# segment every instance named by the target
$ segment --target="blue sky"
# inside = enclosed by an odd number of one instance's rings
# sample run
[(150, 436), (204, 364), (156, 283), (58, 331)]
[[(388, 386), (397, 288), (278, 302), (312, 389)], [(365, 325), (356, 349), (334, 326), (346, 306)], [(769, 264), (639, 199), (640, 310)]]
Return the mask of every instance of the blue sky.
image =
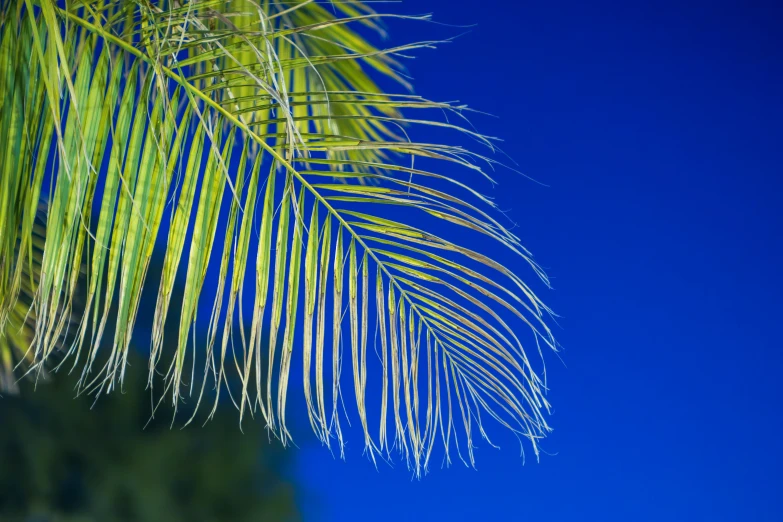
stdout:
[[(479, 3), (455, 0), (420, 0), (385, 7), (400, 13), (434, 12), (438, 21), (454, 24), (479, 24), (470, 33), (435, 51), (421, 52), (408, 64), (419, 94), (440, 100), (459, 100), (501, 118), (473, 118), (482, 131), (505, 138), (504, 148), (527, 174), (549, 186), (544, 187), (510, 173), (500, 173), (494, 196), (519, 224), (518, 233), (552, 277), (555, 289), (543, 296), (561, 316), (562, 363), (549, 357), (550, 399), (556, 410), (550, 421), (556, 430), (543, 446), (551, 455), (522, 464), (515, 441), (499, 429), (493, 430), (500, 452), (480, 443), (477, 472), (456, 464), (417, 481), (401, 465), (376, 469), (360, 454), (361, 434), (353, 431), (346, 463), (335, 459), (311, 437), (298, 437), (296, 474), (302, 485), (300, 500), (307, 520), (452, 520), (623, 520), (783, 520), (781, 489), (780, 341), (776, 331), (781, 317), (782, 216), (780, 211), (783, 129), (782, 8), (769, 3), (515, 2), (488, 0)], [(423, 24), (393, 24), (394, 42), (455, 35), (463, 30)]]

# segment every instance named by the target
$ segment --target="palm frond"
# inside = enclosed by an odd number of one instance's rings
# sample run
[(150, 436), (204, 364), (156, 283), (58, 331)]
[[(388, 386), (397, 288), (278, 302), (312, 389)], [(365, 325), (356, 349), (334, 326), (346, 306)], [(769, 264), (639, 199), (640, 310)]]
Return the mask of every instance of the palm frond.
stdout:
[[(434, 44), (427, 42), (384, 49), (368, 44), (367, 32), (381, 31), (384, 18), (359, 2), (336, 2), (332, 10), (311, 1), (91, 1), (17, 0), (2, 13), (0, 68), (2, 166), (0, 234), (4, 326), (18, 302), (37, 206), (42, 196), (48, 200), (48, 222), (40, 278), (30, 305), (36, 321), (30, 344), (34, 367), (43, 366), (56, 350), (81, 370), (80, 390), (101, 394), (121, 385), (143, 288), (158, 287), (149, 361), (149, 383), (158, 389), (157, 373), (164, 373), (160, 394), (175, 406), (192, 395), (200, 403), (208, 386), (216, 390), (213, 413), (225, 388), (242, 416), (259, 414), (285, 444), (291, 439), (285, 416), (293, 359), (303, 362), (302, 387), (312, 428), (323, 444), (344, 447), (340, 408), (343, 344), (352, 369), (354, 401), (370, 456), (386, 458), (396, 447), (416, 473), (426, 470), (437, 441), (473, 464), (473, 437), (487, 437), (482, 420), (487, 415), (533, 444), (534, 451), (547, 432), (545, 380), (520, 339), (523, 324), (537, 353), (556, 346), (546, 320), (550, 311), (516, 272), (454, 239), (475, 235), (504, 245), (546, 283), (546, 277), (516, 236), (494, 216), (495, 204), (474, 188), (496, 162), (459, 146), (408, 140), (406, 128), (467, 137), (494, 152), (493, 140), (473, 131), (464, 117), (465, 107), (382, 91), (372, 78), (386, 75), (406, 90), (397, 59), (406, 52)], [(196, 349), (193, 332), (210, 269), (217, 275), (205, 349)], [(87, 296), (74, 337), (61, 350), (81, 266), (87, 265)], [(181, 308), (172, 310), (169, 302), (176, 276), (185, 273), (185, 291)], [(166, 248), (161, 280), (146, 277), (156, 247)], [(251, 324), (243, 324), (242, 303), (246, 292), (254, 298)], [(175, 342), (164, 338), (164, 325), (173, 320), (180, 324)], [(409, 118), (416, 114), (452, 114), (464, 126), (426, 116)], [(239, 375), (241, 389), (229, 387), (228, 372)], [(379, 368), (368, 370), (372, 352), (378, 354)], [(380, 391), (380, 406), (367, 404)]]

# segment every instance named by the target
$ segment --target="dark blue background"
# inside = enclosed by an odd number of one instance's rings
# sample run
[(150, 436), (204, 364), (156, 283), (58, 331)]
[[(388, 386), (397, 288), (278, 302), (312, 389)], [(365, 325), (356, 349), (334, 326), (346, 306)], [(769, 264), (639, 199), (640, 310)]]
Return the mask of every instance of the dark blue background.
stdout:
[[(501, 452), (480, 443), (477, 472), (458, 464), (442, 470), (436, 462), (429, 476), (418, 482), (403, 467), (375, 469), (361, 454), (361, 434), (351, 431), (347, 463), (336, 460), (309, 437), (299, 437), (297, 475), (303, 483), (302, 506), (308, 520), (534, 520), (783, 520), (781, 493), (781, 295), (781, 146), (783, 118), (781, 55), (783, 13), (779, 3), (547, 2), (421, 0), (376, 8), (409, 13), (434, 12), (438, 21), (455, 24), (478, 23), (470, 34), (408, 63), (419, 94), (440, 100), (460, 100), (501, 118), (473, 118), (482, 131), (505, 138), (505, 148), (528, 174), (550, 186), (546, 188), (506, 172), (494, 194), (520, 225), (519, 234), (552, 276), (555, 290), (543, 295), (561, 316), (562, 363), (548, 358), (554, 432), (543, 447), (553, 455), (522, 465), (515, 441), (494, 428)], [(410, 23), (392, 25), (394, 42), (455, 35), (462, 29)]]

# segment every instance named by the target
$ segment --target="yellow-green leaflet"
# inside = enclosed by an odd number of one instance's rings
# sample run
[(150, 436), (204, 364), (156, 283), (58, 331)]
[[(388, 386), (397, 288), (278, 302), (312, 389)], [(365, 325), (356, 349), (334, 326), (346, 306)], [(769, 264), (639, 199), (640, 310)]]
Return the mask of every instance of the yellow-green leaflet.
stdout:
[[(320, 424), (322, 442), (330, 446), (329, 428), (326, 413), (324, 387), (324, 347), (326, 336), (326, 310), (327, 288), (329, 277), (329, 270), (331, 239), (331, 220), (327, 219), (324, 223), (321, 235), (320, 276), (318, 280), (318, 292), (316, 335), (316, 357), (315, 368), (316, 380), (317, 414)], [(314, 234), (312, 227), (310, 234)]]
[[(251, 328), (250, 347), (251, 352), (248, 356), (245, 367), (243, 390), (243, 398), (249, 378), (251, 361), (255, 361), (257, 402), (267, 423), (274, 423), (274, 419), (271, 409), (271, 379), (274, 351), (274, 344), (270, 342), (269, 349), (269, 358), (267, 362), (267, 400), (262, 399), (261, 336), (261, 330), (267, 299), (270, 273), (272, 228), (274, 219), (276, 166), (272, 160), (269, 175), (266, 182), (266, 189), (263, 205), (256, 263), (256, 298)], [(250, 232), (253, 215), (249, 205), (243, 220), (241, 237), (246, 237)], [(250, 186), (247, 198), (250, 198), (251, 191), (256, 191), (255, 186)], [(240, 416), (244, 413), (244, 398), (240, 410)], [(258, 170), (261, 168), (259, 155), (259, 161)], [(276, 335), (276, 329), (271, 331)], [(243, 241), (243, 245), (249, 244)]]
[[(304, 323), (303, 354), (303, 376), (304, 390), (308, 411), (308, 417), (312, 428), (317, 433), (320, 440), (324, 441), (324, 434), (320, 432), (321, 428), (319, 421), (320, 416), (313, 401), (311, 385), (313, 334), (313, 323), (315, 311), (318, 282), (318, 274), (317, 265), (319, 232), (318, 203), (313, 206), (308, 232), (308, 238), (305, 259), (305, 300)], [(320, 374), (316, 374), (316, 381), (321, 379)]]
[(338, 403), (340, 390), (341, 362), (342, 355), (341, 342), (342, 304), (344, 272), (343, 243), (343, 227), (340, 225), (336, 237), (333, 271), (333, 296), (332, 349), (333, 353), (332, 362), (332, 373), (333, 377), (332, 390), (332, 418), (342, 457), (344, 454), (344, 444), (339, 419)]
[(304, 200), (304, 188), (301, 188), (298, 200), (296, 200), (293, 191), (290, 191), (290, 199), (296, 222), (292, 241), (289, 268), (287, 294), (286, 325), (281, 356), (278, 392), (278, 416), (281, 433), (281, 441), (284, 445), (291, 438), (286, 427), (285, 415), (288, 381), (294, 341), (295, 321), (299, 296), (299, 287), (301, 271), (301, 255), (303, 244), (303, 238), (304, 220), (302, 215)]
[(278, 332), (282, 316), (285, 274), (285, 267), (287, 259), (289, 228), (289, 221), (291, 210), (289, 202), (293, 197), (292, 177), (286, 176), (286, 183), (281, 201), (280, 212), (275, 251), (276, 251), (274, 271), (274, 287), (272, 305), (272, 318), (269, 342), (269, 347), (267, 381), (267, 411), (270, 425), (274, 427), (276, 423), (274, 411), (272, 407), (272, 381), (276, 347), (278, 340)]

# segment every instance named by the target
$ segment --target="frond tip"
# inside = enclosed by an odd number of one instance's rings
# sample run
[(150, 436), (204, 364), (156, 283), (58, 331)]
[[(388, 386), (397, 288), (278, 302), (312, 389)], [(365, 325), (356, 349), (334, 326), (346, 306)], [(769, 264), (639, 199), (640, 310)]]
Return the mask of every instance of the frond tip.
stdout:
[[(473, 465), (473, 437), (487, 437), (482, 420), (490, 417), (533, 445), (547, 434), (545, 383), (522, 342), (518, 326), (525, 325), (541, 359), (544, 347), (557, 348), (547, 323), (550, 311), (515, 271), (462, 243), (469, 235), (499, 243), (546, 282), (546, 277), (516, 236), (494, 217), (494, 204), (474, 188), (494, 161), (458, 146), (408, 140), (420, 128), (432, 135), (449, 131), (494, 150), (493, 140), (469, 129), (463, 107), (380, 90), (373, 77), (385, 76), (407, 87), (398, 71), (400, 54), (431, 42), (381, 50), (369, 44), (363, 32), (380, 29), (384, 17), (360, 2), (335, 3), (331, 12), (314, 2), (236, 1), (57, 2), (53, 0), (19, 0), (2, 13), (0, 68), (1, 142), (9, 144), (0, 157), (0, 244), (4, 319), (16, 307), (37, 205), (41, 197), (48, 199), (48, 224), (39, 275), (29, 308), (35, 312), (31, 369), (42, 368), (55, 352), (80, 372), (80, 392), (107, 393), (121, 385), (144, 287), (157, 288), (149, 361), (149, 385), (175, 406), (190, 396), (200, 404), (208, 385), (215, 390), (213, 413), (225, 389), (242, 416), (259, 414), (284, 444), (291, 438), (285, 419), (291, 370), (299, 367), (310, 425), (323, 444), (344, 449), (341, 407), (343, 362), (350, 361), (354, 401), (369, 456), (387, 458), (395, 447), (417, 474), (427, 469), (436, 443)], [(84, 310), (68, 338), (73, 298), (86, 266)], [(206, 340), (195, 340), (198, 311), (208, 295), (213, 294)], [(166, 247), (159, 281), (147, 273), (156, 245)], [(182, 304), (171, 302), (177, 277), (185, 278)], [(465, 125), (418, 116), (412, 114), (450, 114)], [(243, 323), (243, 304), (252, 299), (252, 322)]]

